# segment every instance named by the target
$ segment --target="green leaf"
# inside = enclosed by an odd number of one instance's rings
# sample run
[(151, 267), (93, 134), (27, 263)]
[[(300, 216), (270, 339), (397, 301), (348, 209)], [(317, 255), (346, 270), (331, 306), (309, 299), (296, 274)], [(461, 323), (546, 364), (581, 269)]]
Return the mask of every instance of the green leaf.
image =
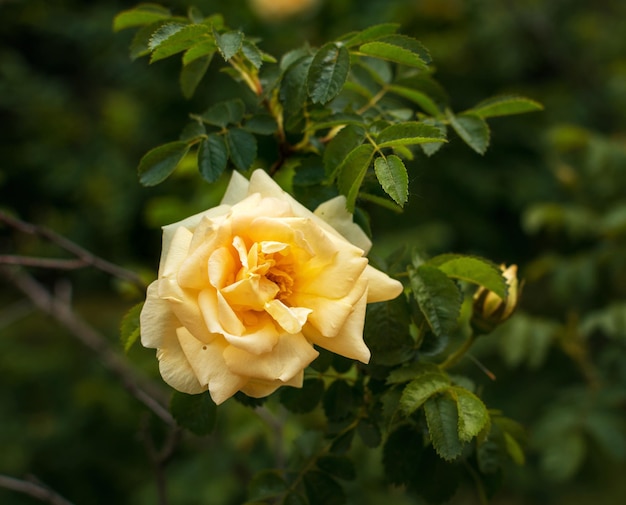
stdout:
[(420, 376), (426, 374), (441, 374), (442, 372), (440, 368), (436, 364), (415, 362), (392, 370), (387, 377), (386, 382), (388, 385), (406, 383), (410, 382)]
[(345, 456), (333, 454), (328, 454), (320, 457), (317, 461), (317, 467), (321, 470), (337, 478), (345, 480), (354, 480), (356, 477), (356, 470), (352, 460)]
[(348, 50), (343, 46), (338, 46), (335, 42), (324, 44), (316, 53), (308, 70), (307, 79), (307, 83), (308, 95), (314, 103), (325, 104), (334, 98), (341, 90), (347, 78), (350, 66), (350, 58)]
[(349, 386), (347, 382), (341, 379), (338, 379), (331, 383), (326, 392), (323, 399), (323, 403), (324, 411), (329, 420), (334, 421), (341, 421), (353, 415), (357, 404), (356, 398), (353, 389)]
[(465, 142), (468, 146), (481, 155), (485, 153), (490, 141), (490, 131), (488, 125), (482, 118), (477, 115), (471, 114), (463, 114), (456, 116), (449, 111), (447, 111), (448, 120), (455, 131)]
[(307, 496), (310, 504), (339, 505), (343, 505), (348, 502), (344, 491), (340, 484), (334, 479), (328, 475), (322, 472), (313, 470), (304, 474), (303, 479)]
[(206, 72), (212, 59), (212, 55), (207, 55), (194, 60), (190, 63), (184, 66), (183, 67), (180, 74), (180, 85), (184, 97), (188, 99), (192, 97), (199, 83)]
[(200, 394), (189, 395), (175, 390), (171, 400), (170, 409), (174, 418), (181, 427), (185, 428), (199, 436), (206, 435), (212, 431), (215, 425), (217, 408), (208, 391)]
[(389, 126), (381, 131), (377, 136), (376, 141), (379, 148), (418, 144), (434, 142), (446, 142), (445, 138), (442, 133), (437, 127), (420, 122), (404, 122)]
[(420, 55), (410, 50), (404, 48), (392, 43), (379, 41), (364, 43), (359, 48), (359, 52), (366, 55), (383, 59), (422, 70), (427, 70), (427, 65)]
[(447, 461), (451, 461), (455, 459), (462, 453), (463, 445), (458, 434), (458, 417), (457, 404), (448, 394), (438, 394), (430, 397), (425, 403), (424, 406), (428, 428), (434, 449), (441, 458)]
[(447, 393), (454, 397), (457, 403), (458, 413), (458, 431), (459, 439), (464, 442), (468, 442), (482, 431), (489, 422), (489, 414), (485, 405), (478, 397), (463, 387), (453, 386)]
[(433, 258), (426, 263), (432, 266), (435, 266), (445, 273), (450, 277), (482, 286), (493, 292), (503, 299), (507, 297), (507, 285), (505, 280), (499, 267), (490, 261), (480, 257), (449, 254), (445, 254)]
[(300, 110), (306, 101), (307, 97), (307, 76), (313, 57), (311, 56), (305, 56), (289, 66), (286, 71), (281, 83), (280, 94), (280, 98), (286, 113), (293, 113)]
[(244, 40), (242, 44), (242, 53), (251, 64), (257, 69), (261, 67), (263, 60), (263, 54), (257, 46), (252, 42), (248, 40)]
[(139, 318), (144, 302), (140, 302), (129, 310), (122, 319), (120, 327), (120, 338), (125, 352), (127, 353), (140, 336), (140, 323)]
[(257, 153), (257, 142), (255, 137), (251, 133), (239, 128), (231, 128), (226, 134), (226, 139), (229, 151), (230, 158), (232, 162), (239, 170), (244, 171), (248, 170), (255, 161)]
[(206, 39), (198, 42), (185, 51), (182, 61), (185, 66), (200, 58), (204, 56), (213, 56), (213, 55), (217, 49), (215, 42), (211, 39)]
[(326, 173), (330, 180), (334, 180), (337, 175), (342, 163), (350, 152), (362, 144), (365, 137), (365, 131), (361, 126), (349, 125), (339, 131), (339, 132), (327, 145), (323, 155), (323, 161)]
[(374, 147), (370, 143), (361, 145), (350, 152), (339, 166), (338, 187), (342, 194), (346, 195), (347, 199), (346, 205), (350, 213), (354, 211), (355, 204), (359, 189), (371, 162), (374, 151)]
[(203, 179), (210, 183), (217, 181), (226, 169), (228, 157), (228, 150), (222, 136), (215, 134), (210, 134), (207, 138), (202, 141), (198, 150), (198, 167)]
[(175, 141), (157, 147), (149, 151), (141, 158), (138, 168), (139, 182), (145, 186), (153, 186), (158, 184), (165, 180), (174, 170), (187, 153), (189, 149), (188, 143), (184, 141)]
[(403, 206), (406, 202), (408, 198), (408, 174), (403, 162), (397, 155), (389, 155), (387, 158), (379, 157), (375, 160), (374, 166), (376, 175), (383, 189), (398, 205)]
[(430, 53), (422, 43), (413, 38), (405, 35), (397, 34), (393, 34), (380, 39), (379, 41), (395, 45), (411, 52), (417, 55), (427, 64), (431, 63), (432, 59)]
[(225, 61), (229, 60), (241, 49), (244, 37), (243, 33), (239, 31), (231, 31), (220, 34), (214, 30), (214, 36), (219, 50)]
[(278, 125), (274, 117), (268, 114), (257, 114), (248, 119), (243, 127), (247, 131), (260, 135), (270, 135), (276, 132), (278, 128)]
[(151, 51), (149, 46), (152, 35), (160, 28), (166, 24), (165, 19), (145, 26), (141, 27), (135, 34), (130, 45), (130, 58), (134, 60), (142, 56), (148, 55)]
[(417, 269), (409, 268), (410, 284), (419, 307), (434, 334), (438, 336), (446, 335), (456, 327), (461, 308), (462, 298), (460, 291), (454, 282), (445, 273), (434, 267), (427, 265), (421, 265)]
[(206, 123), (223, 128), (230, 124), (237, 124), (242, 121), (245, 111), (245, 107), (244, 103), (241, 99), (238, 98), (219, 102), (207, 109), (199, 118)]
[(557, 435), (542, 447), (543, 453), (540, 462), (540, 466), (542, 470), (549, 479), (556, 481), (565, 481), (573, 477), (580, 468), (584, 461), (587, 451), (587, 443), (581, 431), (573, 429), (571, 429), (563, 433)]
[(372, 26), (353, 34), (342, 42), (347, 47), (355, 46), (376, 40), (389, 35), (395, 34), (400, 26), (398, 23), (385, 23)]
[(441, 115), (441, 112), (438, 106), (427, 94), (415, 89), (397, 85), (390, 85), (387, 89), (391, 92), (401, 96), (407, 99), (421, 107), (423, 111), (432, 116), (437, 117)]
[(378, 425), (374, 422), (368, 419), (361, 419), (357, 427), (357, 432), (363, 442), (366, 446), (371, 448), (375, 448), (379, 446), (382, 440), (382, 436), (381, 431)]
[(151, 44), (151, 48), (153, 51), (150, 62), (153, 63), (177, 53), (188, 49), (198, 43), (198, 41), (209, 36), (208, 28), (206, 25), (192, 24), (184, 27), (159, 43), (155, 46)]
[(170, 10), (156, 4), (145, 3), (147, 4), (141, 4), (136, 7), (135, 8), (123, 11), (116, 15), (113, 22), (113, 30), (116, 32), (127, 28), (146, 25), (165, 19), (171, 16)]
[(438, 372), (430, 372), (421, 374), (406, 386), (403, 391), (400, 400), (400, 407), (407, 416), (411, 414), (419, 408), (433, 395), (446, 390), (450, 387), (450, 380), (446, 373)]
[(206, 136), (206, 130), (205, 126), (197, 121), (191, 121), (184, 127), (179, 136), (179, 140), (191, 142), (203, 137)]
[(386, 478), (391, 484), (400, 485), (411, 485), (420, 479), (420, 468), (419, 463), (422, 457), (424, 449), (423, 435), (413, 426), (406, 424), (397, 428), (388, 436), (383, 448), (383, 464)]
[(151, 37), (148, 45), (150, 50), (153, 51), (163, 43), (170, 38), (188, 26), (187, 24), (175, 22), (171, 22), (163, 25), (154, 32)]
[(490, 98), (479, 103), (467, 112), (473, 114), (477, 115), (482, 118), (502, 116), (517, 114), (536, 111), (543, 110), (542, 104), (531, 99), (525, 97), (514, 95), (505, 95)]
[(264, 470), (254, 475), (254, 476), (248, 485), (248, 496), (249, 500), (257, 501), (278, 496), (284, 493), (287, 489), (288, 485), (277, 470)]
[(300, 494), (296, 492), (289, 492), (285, 497), (281, 505), (309, 505), (308, 501), (305, 497)]
[(322, 399), (324, 392), (324, 381), (318, 378), (309, 378), (304, 380), (302, 388), (285, 387), (280, 389), (280, 403), (284, 405), (289, 411), (296, 413), (307, 413), (313, 411)]
[(393, 300), (369, 304), (367, 308), (366, 323), (364, 331), (364, 339), (372, 354), (371, 360), (372, 364), (389, 366), (405, 362), (413, 357), (415, 343), (409, 333), (408, 329), (410, 322), (409, 311), (404, 297), (399, 297)]

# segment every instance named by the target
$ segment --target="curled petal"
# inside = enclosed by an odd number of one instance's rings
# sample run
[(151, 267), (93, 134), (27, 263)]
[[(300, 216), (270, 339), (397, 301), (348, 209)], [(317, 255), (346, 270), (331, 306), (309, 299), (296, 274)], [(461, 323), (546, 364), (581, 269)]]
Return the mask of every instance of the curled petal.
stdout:
[(365, 270), (364, 277), (367, 278), (369, 291), (367, 303), (371, 303), (390, 300), (394, 299), (402, 293), (403, 287), (400, 282), (390, 277), (386, 274), (368, 265)]
[(159, 361), (159, 369), (164, 381), (177, 390), (189, 394), (197, 394), (206, 390), (206, 387), (200, 384), (188, 360), (179, 343), (176, 331), (166, 335), (161, 347), (157, 351), (157, 357)]
[(302, 387), (304, 375), (304, 371), (301, 371), (290, 380), (285, 382), (278, 380), (270, 381), (251, 380), (240, 390), (250, 397), (259, 398), (267, 396), (272, 393), (281, 386), (290, 386), (299, 388)]
[(353, 244), (363, 250), (364, 255), (368, 253), (372, 245), (371, 241), (360, 227), (353, 222), (353, 215), (346, 209), (346, 196), (340, 195), (319, 205), (315, 211), (314, 214), (330, 225), (339, 234)]
[(312, 311), (312, 309), (296, 307), (288, 307), (279, 300), (275, 299), (265, 304), (265, 309), (282, 328), (285, 331), (290, 334), (300, 333), (304, 324), (305, 324), (308, 316)]

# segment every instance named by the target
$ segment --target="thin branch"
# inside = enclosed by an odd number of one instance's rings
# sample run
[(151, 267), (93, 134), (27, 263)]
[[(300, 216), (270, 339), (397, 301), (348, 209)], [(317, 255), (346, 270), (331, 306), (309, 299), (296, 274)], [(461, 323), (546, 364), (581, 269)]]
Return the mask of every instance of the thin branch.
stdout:
[[(141, 278), (135, 273), (123, 268), (95, 255), (68, 239), (47, 228), (23, 221), (4, 212), (0, 211), (0, 223), (4, 223), (10, 227), (23, 233), (41, 237), (70, 253), (83, 262), (85, 266), (91, 266), (116, 277), (133, 283), (141, 289), (145, 289), (145, 284)], [(46, 261), (44, 258), (39, 261)]]
[(37, 499), (45, 503), (48, 503), (52, 505), (73, 505), (72, 503), (48, 487), (38, 481), (30, 480), (23, 480), (0, 474), (0, 487), (21, 493)]
[(59, 259), (21, 256), (17, 255), (0, 255), (0, 264), (9, 265), (16, 265), (30, 267), (64, 270), (71, 270), (80, 269), (90, 265), (81, 259)]
[(131, 366), (117, 353), (113, 350), (107, 340), (72, 310), (67, 301), (63, 301), (59, 296), (55, 296), (42, 285), (27, 273), (0, 266), (0, 274), (7, 279), (17, 288), (30, 299), (37, 308), (52, 317), (85, 345), (97, 354), (105, 366), (118, 377), (128, 391), (156, 415), (169, 425), (176, 425), (174, 420), (165, 406), (167, 401), (162, 391), (157, 389), (153, 385), (139, 377)]

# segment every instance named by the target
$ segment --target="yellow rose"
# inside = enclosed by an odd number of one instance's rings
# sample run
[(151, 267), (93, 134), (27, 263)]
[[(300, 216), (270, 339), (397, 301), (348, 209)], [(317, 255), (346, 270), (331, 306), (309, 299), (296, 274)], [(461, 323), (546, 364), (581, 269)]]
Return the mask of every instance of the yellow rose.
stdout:
[(261, 18), (266, 21), (271, 22), (281, 21), (286, 19), (311, 10), (318, 4), (319, 0), (248, 0), (253, 11)]
[(239, 391), (254, 397), (267, 396), (282, 385), (301, 387), (304, 369), (319, 355), (312, 344), (367, 364), (371, 355), (362, 338), (366, 303), (393, 299), (401, 293), (402, 285), (369, 265), (365, 256), (372, 244), (346, 210), (344, 197), (338, 197), (321, 204), (314, 214), (285, 193), (263, 170), (256, 170), (249, 181), (234, 171), (221, 205), (163, 228), (163, 248), (158, 277), (148, 288), (146, 301), (140, 317), (142, 345), (156, 349), (162, 378), (175, 389), (192, 395), (207, 390), (218, 405)]

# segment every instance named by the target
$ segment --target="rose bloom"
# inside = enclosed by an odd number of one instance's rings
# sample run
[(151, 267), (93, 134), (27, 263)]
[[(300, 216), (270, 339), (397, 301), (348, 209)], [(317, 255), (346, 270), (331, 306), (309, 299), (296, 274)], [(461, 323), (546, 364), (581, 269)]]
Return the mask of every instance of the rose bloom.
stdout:
[(262, 19), (269, 22), (281, 21), (286, 19), (311, 10), (319, 3), (319, 0), (249, 0), (250, 7)]
[(141, 340), (145, 347), (156, 348), (162, 378), (174, 388), (191, 395), (208, 389), (215, 403), (220, 404), (239, 390), (252, 397), (265, 397), (283, 385), (302, 387), (304, 369), (319, 355), (313, 344), (346, 357), (368, 363), (371, 354), (362, 340), (366, 303), (393, 299), (401, 293), (402, 285), (369, 265), (365, 255), (372, 244), (345, 208), (345, 197), (338, 197), (321, 204), (313, 214), (286, 193), (262, 170), (256, 170), (249, 181), (234, 171), (221, 205), (163, 228), (163, 248), (157, 280), (150, 284), (140, 318)]

